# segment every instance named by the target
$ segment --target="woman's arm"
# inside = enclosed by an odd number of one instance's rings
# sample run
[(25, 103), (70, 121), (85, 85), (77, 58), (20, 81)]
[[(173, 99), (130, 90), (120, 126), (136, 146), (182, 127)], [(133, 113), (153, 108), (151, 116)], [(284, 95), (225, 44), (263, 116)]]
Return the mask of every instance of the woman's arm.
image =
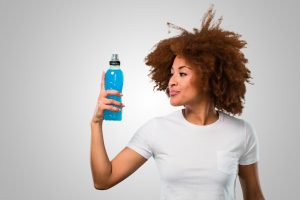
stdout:
[(241, 186), (243, 193), (244, 200), (265, 200), (265, 199), (262, 192), (259, 179), (258, 170), (258, 166), (257, 162), (249, 165), (239, 165), (239, 173), (238, 173)]
[(93, 178), (95, 188), (101, 190), (105, 190), (110, 188), (117, 184), (126, 178), (139, 168), (143, 164), (147, 161), (144, 157), (129, 148), (125, 147), (111, 162), (109, 159), (106, 152), (103, 140), (102, 127), (102, 123), (96, 123), (92, 122), (91, 125), (92, 132), (91, 147), (91, 167)]
[(122, 103), (111, 99), (107, 99), (107, 95), (122, 95), (116, 90), (105, 90), (104, 84), (105, 82), (105, 74), (103, 71), (101, 82), (101, 90), (99, 95), (97, 105), (93, 117), (91, 121), (91, 146), (90, 161), (94, 185), (95, 188), (101, 190), (108, 189), (125, 179), (127, 177), (140, 167), (142, 164), (146, 162), (145, 158), (134, 151), (127, 147), (122, 151), (111, 161), (108, 158), (104, 143), (103, 136), (102, 126), (103, 122), (103, 112), (105, 109), (117, 112), (121, 111), (113, 106), (108, 104), (114, 104), (118, 106), (124, 106)]

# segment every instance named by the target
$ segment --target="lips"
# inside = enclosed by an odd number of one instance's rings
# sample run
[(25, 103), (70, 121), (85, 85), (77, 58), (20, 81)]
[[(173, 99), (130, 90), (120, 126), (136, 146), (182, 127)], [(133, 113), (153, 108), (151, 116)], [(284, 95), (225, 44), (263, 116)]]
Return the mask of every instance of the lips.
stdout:
[(170, 96), (174, 96), (178, 94), (180, 92), (178, 91), (171, 90), (170, 92)]

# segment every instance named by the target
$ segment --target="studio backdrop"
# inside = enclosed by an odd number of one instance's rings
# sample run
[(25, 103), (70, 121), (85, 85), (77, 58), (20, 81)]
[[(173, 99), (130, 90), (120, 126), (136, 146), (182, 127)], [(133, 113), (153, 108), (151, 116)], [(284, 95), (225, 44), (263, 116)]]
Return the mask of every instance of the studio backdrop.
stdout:
[[(160, 188), (160, 180), (154, 160), (150, 159), (132, 175), (111, 189), (104, 191), (94, 189), (90, 166), (90, 144), (91, 134), (90, 123), (100, 90), (101, 72), (109, 68), (109, 62), (112, 53), (118, 53), (124, 75), (123, 101), (126, 106), (123, 110), (123, 120), (119, 122), (104, 122), (104, 136), (107, 153), (111, 159), (123, 149), (137, 129), (149, 119), (169, 113), (180, 108), (171, 106), (168, 98), (164, 92), (153, 90), (154, 84), (148, 76), (150, 68), (144, 64), (144, 57), (152, 50), (154, 45), (161, 40), (179, 34), (175, 29), (168, 30), (167, 22), (173, 23), (190, 31), (201, 26), (202, 17), (212, 3), (216, 6), (216, 19), (223, 16), (221, 27), (241, 34), (243, 39), (247, 41), (247, 47), (243, 51), (249, 62), (247, 66), (251, 72), (253, 85), (247, 85), (243, 115), (237, 117), (248, 120), (256, 129), (260, 146), (260, 154), (259, 169), (261, 186), (266, 199), (278, 200), (298, 199), (299, 167), (298, 144), (300, 139), (299, 116), (299, 87), (300, 83), (299, 56), (300, 49), (299, 36), (299, 4), (295, 1), (246, 1), (230, 0), (226, 1), (190, 0), (181, 1), (137, 0), (84, 1), (56, 0), (31, 0), (27, 1), (15, 0), (0, 0), (0, 7), (0, 118), (0, 200), (16, 200), (25, 199), (36, 200), (71, 199), (75, 200), (94, 199), (117, 200), (121, 199), (144, 200), (159, 200)], [(241, 186), (237, 179), (236, 190), (238, 199), (242, 199)]]

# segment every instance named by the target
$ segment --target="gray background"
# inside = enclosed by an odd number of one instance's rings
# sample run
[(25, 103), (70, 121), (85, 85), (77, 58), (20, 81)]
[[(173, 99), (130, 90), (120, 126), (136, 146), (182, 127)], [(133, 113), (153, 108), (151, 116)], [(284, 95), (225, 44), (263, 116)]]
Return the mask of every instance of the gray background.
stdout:
[[(151, 118), (179, 109), (170, 105), (165, 93), (152, 91), (154, 83), (147, 77), (148, 68), (142, 60), (159, 40), (178, 34), (174, 29), (169, 35), (166, 22), (171, 22), (190, 30), (194, 27), (199, 27), (204, 13), (211, 3), (215, 3), (216, 17), (224, 16), (222, 27), (240, 33), (248, 43), (247, 48), (243, 50), (249, 61), (248, 67), (252, 72), (254, 85), (248, 85), (244, 113), (241, 117), (251, 122), (257, 131), (260, 144), (260, 155), (259, 170), (262, 188), (266, 198), (274, 200), (298, 199), (299, 167), (299, 155), (296, 147), (298, 143), (300, 130), (298, 125), (299, 101), (299, 58), (299, 7), (295, 1), (240, 1), (236, 0), (222, 1), (176, 1), (172, 0), (126, 1), (65, 1), (51, 0), (45, 1), (29, 1), (0, 0), (0, 85), (1, 91), (0, 162), (0, 199), (6, 200), (19, 199), (137, 199), (151, 200), (159, 199), (160, 182), (155, 163), (152, 158), (129, 178), (107, 191), (98, 191), (94, 189), (90, 169), (90, 122), (95, 106), (100, 87), (101, 71), (107, 69), (112, 52), (119, 53), (125, 77), (123, 101), (125, 105), (122, 122), (104, 122), (104, 134), (107, 151), (111, 159), (125, 146), (138, 127)], [(241, 187), (237, 180), (237, 199), (241, 199)]]

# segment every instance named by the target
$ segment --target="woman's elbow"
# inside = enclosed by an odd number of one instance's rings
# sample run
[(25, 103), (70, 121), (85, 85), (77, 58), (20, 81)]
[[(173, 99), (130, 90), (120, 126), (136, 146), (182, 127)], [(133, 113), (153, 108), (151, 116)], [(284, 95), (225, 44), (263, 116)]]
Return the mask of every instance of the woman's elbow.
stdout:
[(97, 190), (107, 190), (111, 188), (111, 186), (109, 185), (107, 180), (101, 179), (101, 180), (94, 178), (93, 180), (94, 188)]
[(107, 185), (103, 184), (98, 184), (94, 183), (94, 188), (97, 190), (107, 190), (111, 188)]

